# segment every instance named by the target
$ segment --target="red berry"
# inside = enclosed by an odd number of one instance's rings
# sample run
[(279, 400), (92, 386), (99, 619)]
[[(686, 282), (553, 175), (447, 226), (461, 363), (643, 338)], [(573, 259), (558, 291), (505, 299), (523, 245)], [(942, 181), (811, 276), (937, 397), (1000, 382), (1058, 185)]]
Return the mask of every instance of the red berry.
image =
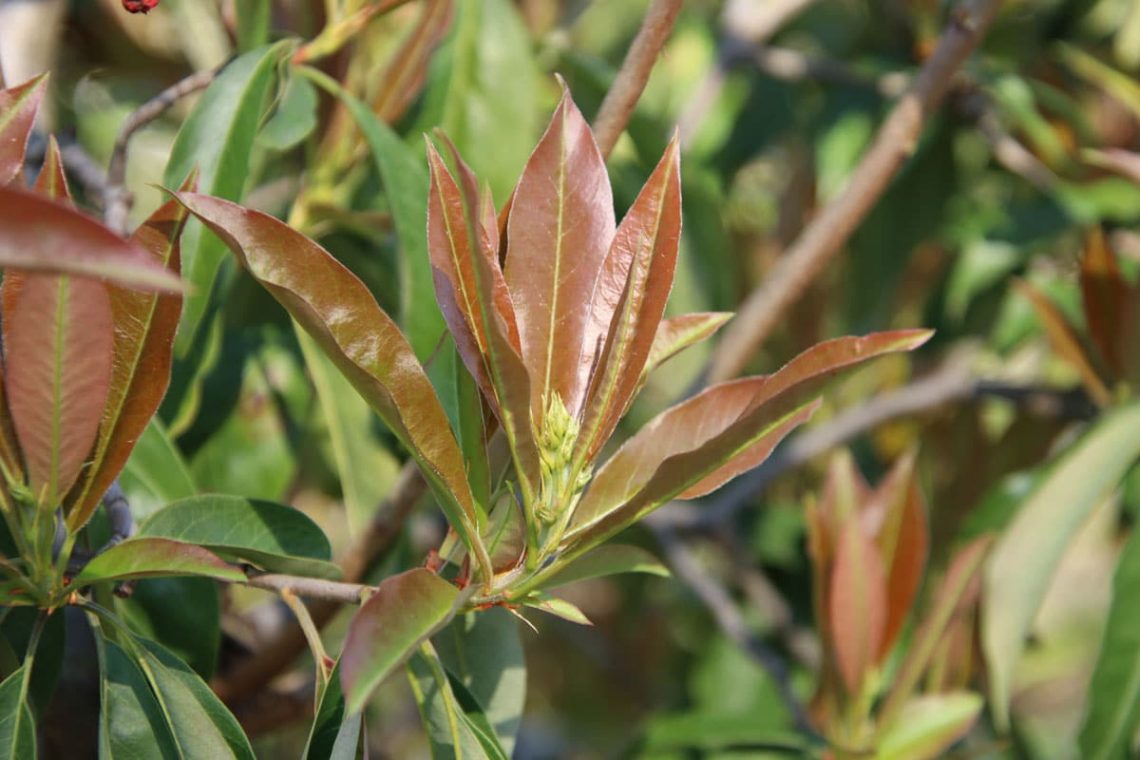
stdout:
[(159, 4), (160, 0), (122, 0), (122, 4), (124, 9), (131, 13), (146, 13), (153, 9)]

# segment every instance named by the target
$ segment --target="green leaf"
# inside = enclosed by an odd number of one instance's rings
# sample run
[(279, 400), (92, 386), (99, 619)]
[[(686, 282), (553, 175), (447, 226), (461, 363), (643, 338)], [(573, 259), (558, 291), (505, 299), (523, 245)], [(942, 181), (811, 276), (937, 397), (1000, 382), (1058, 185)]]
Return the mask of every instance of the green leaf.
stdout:
[[(194, 169), (198, 171), (200, 191), (233, 200), (239, 199), (245, 190), (255, 138), (276, 79), (277, 66), (294, 44), (287, 40), (243, 54), (228, 64), (206, 90), (176, 137), (164, 175), (164, 185), (178, 188)], [(192, 288), (187, 296), (175, 350), (179, 357), (186, 356), (205, 311), (225, 247), (196, 223), (187, 226), (182, 239), (183, 271)]]
[(170, 292), (183, 291), (183, 283), (136, 244), (121, 237), (88, 216), (44, 196), (11, 187), (0, 187), (0, 266), (30, 271), (74, 275), (103, 279), (129, 287)]
[(271, 502), (217, 494), (207, 494), (179, 501), (155, 513), (139, 526), (138, 536), (165, 538), (203, 546), (220, 555), (247, 561), (268, 571), (333, 579), (341, 577), (340, 568), (331, 562), (331, 547), (323, 532), (308, 516), (296, 509)]
[(526, 598), (520, 600), (525, 606), (542, 611), (571, 622), (582, 625), (592, 625), (587, 616), (576, 606), (570, 602), (541, 591), (530, 592)]
[(974, 692), (951, 692), (940, 694), (931, 694), (915, 698), (904, 707), (899, 720), (892, 730), (881, 738), (873, 760), (931, 760), (940, 757), (974, 725), (983, 707), (983, 698)]
[(115, 600), (115, 609), (136, 633), (161, 644), (187, 663), (203, 678), (208, 679), (213, 675), (217, 662), (221, 639), (220, 620), (221, 616), (218, 584), (211, 578), (171, 577), (167, 578), (145, 578), (137, 581), (129, 598)]
[[(486, 720), (462, 685), (449, 679), (439, 658), (429, 643), (425, 642), (409, 661), (407, 669), (413, 692), (427, 732), (433, 760), (459, 760), (487, 758), (506, 760), (508, 756), (498, 741)], [(459, 690), (468, 699), (464, 700), (455, 692)]]
[[(281, 152), (286, 151), (298, 145), (308, 137), (317, 128), (318, 95), (311, 83), (301, 76), (293, 75), (289, 77), (272, 116), (265, 124), (257, 135), (257, 146)], [(268, 5), (264, 0), (259, 0), (261, 5)], [(244, 12), (238, 14), (239, 18), (246, 16)]]
[(221, 236), (255, 278), (293, 315), (415, 456), (447, 517), (470, 551), (474, 551), (478, 565), (489, 572), (489, 562), (479, 541), (477, 513), (460, 450), (435, 391), (404, 337), (368, 291), (364, 284), (320, 246), (273, 217), (209, 196), (181, 193), (176, 197)]
[(526, 690), (526, 667), (517, 619), (505, 609), (496, 608), (485, 611), (471, 612), (456, 618), (432, 640), (438, 654), (451, 678), (465, 688), (493, 731), (501, 748), (508, 756), (513, 752), (525, 704)]
[(617, 544), (608, 544), (599, 547), (570, 562), (543, 583), (543, 588), (550, 589), (584, 580), (626, 573), (644, 573), (668, 578), (670, 573), (667, 567), (648, 551), (637, 546)]
[(34, 760), (37, 754), (36, 726), (30, 709), (26, 701), (26, 683), (24, 667), (20, 667), (6, 678), (0, 685), (0, 758), (15, 760)]
[(1113, 760), (1130, 756), (1140, 717), (1140, 607), (1135, 603), (1140, 596), (1140, 531), (1134, 530), (1120, 557), (1113, 583), (1113, 600), (1100, 649), (1100, 653), (1088, 690), (1089, 705), (1080, 736), (1081, 755), (1087, 760)]
[(239, 9), (235, 14), (237, 26), (237, 46), (239, 51), (244, 53), (264, 45), (269, 41), (269, 36), (271, 16), (271, 0), (244, 0)]
[(359, 712), (374, 689), (421, 644), (450, 620), (460, 599), (460, 592), (455, 586), (424, 568), (415, 568), (384, 580), (351, 621), (341, 657), (341, 679), (349, 712)]
[(1116, 486), (1140, 453), (1140, 404), (1133, 404), (1104, 417), (1056, 465), (1024, 504), (996, 544), (985, 572), (985, 592), (983, 596), (982, 642), (988, 666), (990, 695), (996, 724), (1004, 730), (1009, 724), (1009, 706), (1014, 671), (1036, 614), (1066, 547), (1097, 503)]
[(42, 74), (25, 83), (8, 89), (2, 89), (4, 84), (0, 81), (0, 186), (11, 183), (22, 175), (27, 141), (34, 125), (40, 102), (46, 89), (48, 76)]
[(179, 451), (170, 439), (162, 422), (157, 418), (152, 418), (142, 433), (121, 475), (121, 484), (137, 519), (146, 517), (163, 505), (195, 495), (197, 488)]
[(100, 738), (99, 757), (108, 760), (154, 757), (175, 759), (180, 756), (161, 706), (139, 667), (119, 645), (101, 636), (96, 636), (101, 672), (100, 715)]
[[(53, 614), (44, 621), (34, 654), (33, 667), (28, 686), (28, 700), (37, 715), (48, 708), (56, 688), (63, 665), (66, 630), (65, 614)], [(25, 662), (29, 654), (28, 647), (42, 611), (34, 607), (18, 607), (7, 612), (0, 627), (5, 639), (20, 662)]]
[(316, 715), (309, 735), (304, 754), (304, 760), (356, 760), (361, 733), (361, 712), (346, 713), (344, 696), (340, 680), (340, 662), (334, 668), (320, 697)]
[(79, 588), (97, 582), (147, 577), (188, 575), (209, 577), (232, 582), (244, 582), (247, 576), (240, 569), (226, 563), (208, 550), (195, 545), (162, 538), (142, 537), (127, 540), (114, 546), (92, 559), (72, 582), (73, 587)]
[(368, 106), (327, 77), (320, 77), (317, 82), (343, 102), (365, 138), (384, 188), (400, 247), (401, 325), (418, 359), (425, 363), (435, 350), (444, 329), (444, 320), (435, 299), (431, 268), (428, 257), (426, 225), (429, 180), (427, 169), (416, 153), (410, 150), (389, 126), (377, 118)]

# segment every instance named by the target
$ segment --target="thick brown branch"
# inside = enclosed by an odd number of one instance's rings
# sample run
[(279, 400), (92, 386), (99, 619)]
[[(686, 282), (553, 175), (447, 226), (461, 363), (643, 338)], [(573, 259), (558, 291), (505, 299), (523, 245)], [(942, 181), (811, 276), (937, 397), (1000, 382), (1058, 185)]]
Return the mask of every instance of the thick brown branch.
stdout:
[(881, 127), (873, 143), (853, 173), (846, 187), (830, 202), (792, 245), (764, 283), (747, 298), (734, 321), (729, 325), (711, 360), (708, 381), (717, 382), (736, 376), (780, 321), (785, 313), (834, 257), (874, 206), (893, 178), (913, 152), (929, 116), (940, 104), (954, 76), (974, 49), (997, 13), (1001, 0), (977, 0), (955, 14), (937, 47)]
[(593, 130), (603, 156), (609, 156), (630, 119), (661, 50), (672, 29), (682, 4), (682, 0), (653, 0), (644, 20), (612, 85), (606, 95), (594, 121)]

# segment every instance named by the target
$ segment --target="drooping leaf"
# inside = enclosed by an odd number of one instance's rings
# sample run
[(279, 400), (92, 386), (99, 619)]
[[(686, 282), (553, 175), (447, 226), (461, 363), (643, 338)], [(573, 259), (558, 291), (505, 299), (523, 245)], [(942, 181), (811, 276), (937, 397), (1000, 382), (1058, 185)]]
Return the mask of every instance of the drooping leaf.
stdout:
[(647, 375), (663, 363), (681, 351), (711, 336), (734, 315), (729, 312), (699, 312), (662, 320), (658, 326), (642, 375), (641, 382), (645, 381)]
[[(69, 522), (73, 530), (85, 524), (101, 498), (126, 463), (134, 446), (158, 408), (169, 383), (173, 343), (183, 301), (180, 295), (148, 293), (112, 286), (109, 291), (112, 318), (115, 324), (111, 383), (104, 408), (90, 473), (69, 514)], [(132, 239), (156, 261), (177, 277), (180, 271), (179, 240), (188, 213), (176, 201), (169, 201), (148, 218), (133, 234)]]
[(589, 127), (567, 90), (526, 166), (515, 192), (508, 224), (507, 253), (504, 274), (513, 301), (520, 334), (522, 354), (532, 381), (531, 404), (533, 418), (540, 421), (547, 404), (558, 394), (570, 415), (577, 416), (585, 398), (595, 347), (585, 342), (594, 336), (589, 308), (595, 285), (614, 236), (613, 200), (605, 164)]
[[(587, 401), (587, 409), (579, 450), (590, 461), (618, 426), (639, 386), (643, 370), (648, 360), (673, 282), (681, 230), (680, 146), (676, 135), (618, 228), (594, 287), (590, 309), (591, 323), (587, 328), (583, 347), (589, 367), (597, 366)], [(595, 347), (604, 341), (604, 347), (599, 351)]]
[(37, 755), (36, 726), (26, 698), (26, 681), (24, 667), (19, 667), (0, 684), (0, 758), (7, 760), (33, 760)]
[(1140, 533), (1134, 530), (1119, 559), (1113, 583), (1113, 600), (1100, 648), (1100, 652), (1088, 691), (1089, 704), (1080, 736), (1081, 756), (1087, 760), (1110, 760), (1127, 757), (1132, 749), (1137, 727), (1140, 722), (1140, 611), (1135, 602), (1140, 590)]
[(276, 219), (217, 198), (184, 192), (177, 198), (224, 240), (254, 277), (288, 310), (315, 340), (415, 456), (447, 516), (468, 547), (479, 549), (476, 510), (459, 449), (434, 389), (403, 335), (377, 304), (363, 283), (320, 246)]
[(974, 692), (952, 692), (926, 695), (914, 699), (904, 708), (901, 718), (894, 728), (881, 737), (873, 760), (932, 760), (943, 756), (948, 749), (971, 729), (983, 709), (983, 698)]
[(1131, 404), (1101, 419), (1050, 472), (1020, 509), (995, 546), (985, 572), (985, 592), (983, 596), (982, 642), (988, 665), (991, 702), (996, 723), (1003, 729), (1008, 726), (1009, 705), (1014, 670), (1035, 616), (1062, 555), (1086, 517), (1108, 490), (1116, 486), (1140, 453), (1140, 405)]
[(666, 577), (670, 575), (668, 568), (648, 551), (637, 546), (617, 544), (608, 544), (599, 547), (571, 562), (561, 569), (543, 584), (543, 588), (550, 589), (584, 580), (626, 573), (642, 573)]
[(341, 667), (339, 661), (332, 671), (321, 695), (314, 720), (303, 756), (304, 760), (356, 760), (361, 731), (362, 716), (360, 712), (348, 713), (345, 707), (345, 701), (340, 679)]
[(112, 345), (114, 332), (110, 302), (105, 284), (92, 280), (30, 273), (17, 281), (6, 281), (3, 293), (7, 320), (3, 327), (6, 364), (6, 393), (15, 429), (27, 469), (30, 487), (48, 508), (54, 508), (79, 475), (91, 452), (112, 378)]
[(201, 545), (222, 556), (248, 561), (268, 571), (335, 579), (341, 576), (340, 568), (331, 561), (331, 547), (323, 532), (308, 516), (296, 509), (271, 502), (217, 494), (209, 494), (189, 498), (170, 505), (152, 515), (139, 526), (138, 536), (171, 539), (186, 543)]
[(137, 519), (142, 519), (160, 507), (177, 500), (192, 496), (197, 492), (197, 488), (181, 455), (171, 440), (160, 420), (153, 417), (140, 436), (122, 472), (121, 484)]
[(0, 186), (7, 185), (20, 177), (23, 170), (26, 146), (33, 127), (40, 102), (46, 89), (47, 75), (43, 73), (25, 83), (8, 89), (0, 89)]
[[(179, 187), (195, 169), (199, 176), (198, 186), (202, 192), (233, 200), (241, 199), (248, 177), (251, 151), (276, 77), (277, 66), (295, 43), (284, 41), (244, 53), (229, 63), (206, 90), (176, 137), (164, 175), (165, 187)], [(175, 351), (180, 358), (186, 356), (205, 310), (225, 248), (199, 224), (188, 224), (182, 238), (183, 271), (192, 289), (187, 295)]]
[(781, 439), (813, 413), (820, 388), (840, 370), (886, 353), (913, 349), (929, 338), (929, 331), (900, 331), (827, 341), (807, 350), (771, 376), (750, 378), (717, 385), (661, 413), (632, 437), (604, 464), (577, 507), (566, 541), (582, 550), (600, 542), (673, 497), (692, 498), (709, 492), (766, 458)]
[(848, 695), (855, 699), (860, 694), (865, 679), (877, 662), (886, 630), (888, 606), (886, 573), (874, 543), (866, 536), (857, 516), (851, 515), (840, 535), (829, 585), (829, 626), (837, 665)]
[(424, 568), (415, 568), (384, 580), (351, 621), (341, 658), (341, 680), (348, 712), (359, 712), (373, 690), (423, 642), (449, 621), (453, 615), (460, 592), (455, 586)]
[(101, 636), (96, 636), (96, 644), (99, 650), (101, 671), (99, 756), (108, 760), (123, 760), (141, 757), (178, 758), (179, 754), (162, 706), (151, 689), (142, 670), (118, 644)]
[(240, 569), (227, 564), (208, 550), (195, 545), (162, 538), (143, 537), (126, 540), (114, 546), (92, 559), (71, 583), (78, 588), (97, 582), (135, 578), (185, 575), (209, 577), (232, 582), (242, 582), (247, 578)]
[(132, 288), (176, 292), (183, 290), (181, 281), (134, 243), (123, 239), (95, 220), (62, 204), (38, 194), (10, 187), (0, 187), (0, 266), (35, 272), (70, 274), (103, 279)]
[(451, 678), (465, 688), (497, 738), (497, 742), (508, 757), (513, 751), (524, 708), (526, 692), (526, 670), (522, 643), (519, 636), (519, 621), (503, 608), (470, 613), (456, 618), (434, 638), (433, 642), (440, 658)]
[(407, 665), (408, 677), (428, 736), (433, 760), (459, 760), (468, 758), (506, 760), (508, 756), (498, 742), (486, 719), (474, 705), (464, 705), (455, 691), (464, 687), (448, 678), (440, 659), (429, 643), (425, 642), (413, 655)]

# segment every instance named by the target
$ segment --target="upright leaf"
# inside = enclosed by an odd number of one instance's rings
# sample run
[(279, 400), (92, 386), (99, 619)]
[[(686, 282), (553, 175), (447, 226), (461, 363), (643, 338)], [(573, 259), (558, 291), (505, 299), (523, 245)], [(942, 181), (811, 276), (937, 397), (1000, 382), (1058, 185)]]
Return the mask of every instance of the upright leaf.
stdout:
[(415, 568), (384, 580), (352, 619), (341, 657), (341, 680), (349, 713), (360, 711), (373, 690), (423, 642), (451, 619), (460, 596), (458, 588), (424, 568)]
[(344, 694), (340, 682), (341, 666), (339, 662), (334, 668), (320, 696), (316, 715), (311, 729), (303, 756), (304, 760), (356, 760), (358, 746), (360, 742), (362, 716), (359, 711), (351, 713), (346, 711)]
[(371, 111), (386, 123), (395, 123), (405, 112), (418, 95), (424, 83), (432, 54), (450, 26), (454, 13), (454, 0), (426, 0), (419, 17), (405, 39), (392, 55), (383, 75), (379, 77), (379, 86), (371, 101)]
[(26, 698), (26, 674), (23, 666), (11, 673), (0, 685), (0, 757), (4, 760), (33, 760), (37, 755), (36, 726)]
[[(610, 437), (639, 387), (643, 370), (648, 360), (673, 282), (681, 231), (680, 151), (678, 138), (674, 137), (658, 165), (618, 228), (595, 285), (590, 307), (591, 324), (587, 328), (583, 346), (588, 369), (598, 365), (587, 402), (584, 432), (579, 444), (581, 455), (590, 461)], [(603, 340), (605, 345), (600, 351), (596, 348)]]
[(866, 536), (857, 515), (848, 518), (840, 536), (829, 586), (829, 619), (832, 644), (840, 674), (847, 692), (852, 699), (858, 699), (865, 679), (877, 662), (886, 631), (888, 608), (886, 573), (875, 546)]
[[(276, 68), (294, 43), (284, 41), (245, 53), (228, 64), (211, 84), (182, 126), (175, 140), (164, 176), (166, 187), (178, 187), (197, 169), (200, 191), (232, 200), (240, 199), (247, 183), (252, 149), (271, 90), (276, 80)], [(188, 293), (176, 344), (176, 354), (182, 358), (190, 348), (198, 325), (203, 316), (225, 248), (197, 224), (190, 224), (181, 239), (185, 274), (193, 289)]]
[(1096, 665), (1088, 690), (1089, 704), (1080, 736), (1081, 756), (1087, 760), (1110, 760), (1127, 757), (1133, 748), (1137, 727), (1140, 722), (1140, 610), (1136, 603), (1140, 590), (1140, 532), (1134, 530), (1121, 555), (1113, 581), (1113, 598)]
[(1081, 261), (1080, 281), (1085, 315), (1090, 336), (1110, 369), (1118, 379), (1122, 377), (1126, 370), (1119, 333), (1132, 329), (1126, 320), (1128, 316), (1128, 286), (1121, 273), (1114, 254), (1109, 248), (1104, 234), (1100, 228), (1094, 228), (1087, 237), (1085, 248)]
[(21, 279), (17, 293), (11, 293), (13, 283), (5, 282), (4, 295), (8, 320), (4, 327), (6, 370), (6, 394), (33, 493), (52, 510), (75, 481), (91, 452), (111, 382), (113, 331), (112, 313), (106, 286), (93, 280), (47, 275), (29, 275)]
[(47, 74), (42, 74), (25, 83), (8, 89), (0, 89), (0, 186), (8, 185), (22, 176), (27, 142), (35, 122), (35, 118), (47, 84)]
[(585, 398), (595, 347), (585, 343), (594, 336), (587, 307), (615, 232), (612, 194), (604, 162), (588, 125), (566, 90), (550, 124), (530, 158), (516, 188), (508, 224), (507, 255), (504, 272), (516, 312), (524, 360), (532, 380), (531, 403), (533, 417), (540, 421), (546, 406), (557, 394), (572, 416), (577, 416)]
[(1140, 453), (1140, 404), (1131, 404), (1101, 419), (1051, 471), (1022, 506), (997, 543), (986, 568), (983, 601), (982, 642), (988, 665), (991, 702), (998, 727), (1007, 728), (1014, 670), (1036, 614), (1066, 547), (1091, 511), (1109, 489), (1115, 487)]
[(403, 335), (376, 302), (364, 284), (319, 245), (270, 216), (207, 195), (179, 194), (177, 198), (224, 240), (250, 273), (275, 297), (308, 332), (417, 459), (447, 516), (468, 547), (479, 551), (476, 509), (460, 451), (443, 409), (427, 377)]
[(980, 714), (983, 706), (982, 696), (972, 692), (953, 692), (949, 693), (924, 695), (910, 702), (904, 710), (901, 721), (880, 740), (872, 760), (931, 760), (942, 757), (951, 746), (969, 732)]
[(90, 217), (41, 195), (10, 187), (0, 187), (0, 266), (30, 271), (77, 275), (108, 280), (132, 288), (176, 292), (182, 289), (181, 281), (137, 245), (122, 238)]
[[(86, 523), (104, 493), (121, 471), (136, 443), (160, 405), (169, 383), (173, 343), (181, 312), (182, 298), (179, 294), (158, 294), (113, 287), (109, 291), (114, 333), (112, 375), (90, 472), (69, 514), (69, 524), (75, 529)], [(162, 206), (137, 229), (131, 239), (177, 278), (180, 270), (179, 239), (188, 214), (183, 207), (173, 200)]]

